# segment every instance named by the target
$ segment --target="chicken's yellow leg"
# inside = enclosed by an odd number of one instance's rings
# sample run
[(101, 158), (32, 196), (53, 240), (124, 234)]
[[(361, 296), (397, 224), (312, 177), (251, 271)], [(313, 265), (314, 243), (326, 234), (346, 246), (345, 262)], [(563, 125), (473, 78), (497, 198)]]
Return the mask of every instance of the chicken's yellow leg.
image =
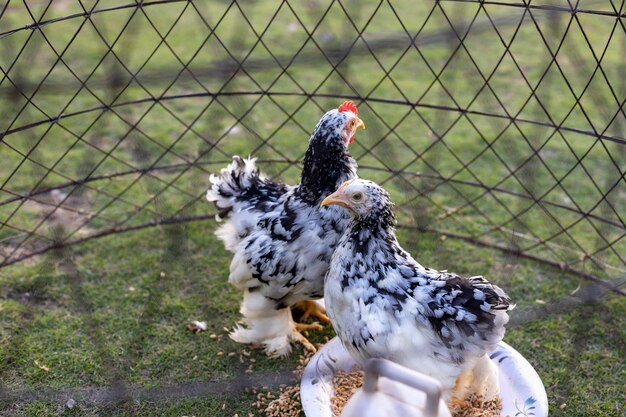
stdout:
[[(320, 328), (323, 328), (318, 324), (304, 325), (299, 323), (295, 323), (295, 326), (292, 332), (292, 336), (291, 337), (292, 341), (298, 342), (304, 346), (304, 348), (314, 353), (316, 352), (316, 348), (306, 337), (301, 334), (301, 330), (305, 330), (310, 328), (308, 326), (317, 326)], [(307, 328), (303, 329), (299, 326), (307, 326)], [(316, 331), (319, 329), (315, 327)]]
[(314, 317), (323, 323), (328, 324), (330, 323), (330, 320), (326, 314), (326, 311), (315, 302), (310, 300), (306, 300), (294, 304), (294, 308), (298, 309), (303, 310), (303, 313), (299, 320), (304, 320), (310, 317)]
[[(310, 317), (313, 317), (318, 319), (324, 323), (331, 323), (323, 308), (313, 301), (306, 300), (296, 303), (292, 308), (303, 311), (300, 320), (304, 320)], [(309, 330), (315, 330), (319, 331), (324, 329), (324, 327), (318, 323), (299, 323), (294, 321), (294, 326), (291, 337), (292, 341), (300, 343), (308, 350), (314, 353), (316, 349), (314, 346), (301, 332)]]
[(295, 329), (300, 332), (308, 330), (323, 330), (324, 328), (320, 324), (316, 323), (309, 324), (305, 323), (299, 323), (295, 322), (294, 325), (295, 325)]
[(449, 404), (451, 407), (457, 406), (462, 408), (467, 406), (466, 398), (468, 393), (468, 389), (471, 384), (473, 380), (473, 372), (471, 368), (458, 377), (455, 384), (454, 388), (452, 390), (451, 395), (452, 397)]

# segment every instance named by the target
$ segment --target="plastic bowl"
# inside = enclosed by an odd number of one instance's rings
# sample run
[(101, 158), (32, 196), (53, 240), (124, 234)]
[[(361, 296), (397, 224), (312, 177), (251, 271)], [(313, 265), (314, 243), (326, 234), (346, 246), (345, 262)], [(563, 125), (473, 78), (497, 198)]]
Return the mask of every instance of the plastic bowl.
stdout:
[[(502, 400), (502, 416), (529, 417), (546, 417), (548, 413), (548, 404), (545, 389), (537, 373), (524, 357), (506, 343), (500, 342), (497, 347), (490, 355), (491, 360), (495, 363), (499, 371), (500, 393)], [(331, 406), (331, 398), (334, 394), (333, 377), (338, 371), (350, 371), (357, 366), (354, 360), (344, 348), (339, 339), (335, 337), (316, 353), (305, 368), (301, 382), (301, 400), (305, 417), (333, 417)]]

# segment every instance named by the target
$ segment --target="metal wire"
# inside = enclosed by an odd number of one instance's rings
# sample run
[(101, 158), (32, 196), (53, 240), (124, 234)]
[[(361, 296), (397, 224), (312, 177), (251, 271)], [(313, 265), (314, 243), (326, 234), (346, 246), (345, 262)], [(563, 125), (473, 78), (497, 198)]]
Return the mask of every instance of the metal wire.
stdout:
[[(32, 258), (106, 236), (158, 226), (213, 219), (213, 215), (203, 199), (210, 174), (229, 162), (232, 153), (249, 152), (276, 178), (296, 180), (310, 130), (321, 114), (343, 99), (353, 99), (368, 118), (368, 139), (354, 143), (350, 151), (360, 163), (360, 175), (373, 177), (391, 191), (403, 216), (401, 227), (437, 233), (543, 263), (577, 275), (621, 296), (626, 272), (626, 224), (623, 207), (626, 202), (626, 100), (625, 61), (614, 59), (626, 50), (625, 1), (597, 1), (533, 4), (529, 1), (446, 0), (419, 2), (424, 20), (408, 22), (396, 1), (370, 1), (367, 15), (359, 16), (351, 0), (331, 0), (302, 7), (288, 0), (280, 0), (261, 23), (252, 12), (260, 3), (238, 0), (221, 3), (218, 13), (201, 1), (172, 0), (107, 3), (80, 1), (65, 14), (49, 2), (6, 1), (0, 9), (0, 269)], [(112, 399), (175, 395), (179, 390), (218, 393), (220, 386), (174, 387), (171, 393), (136, 392), (111, 365)], [(64, 259), (81, 311), (90, 312), (89, 300), (82, 295), (82, 279), (70, 257)], [(3, 398), (58, 398), (59, 392), (2, 392)], [(192, 23), (198, 36), (181, 49), (179, 28)], [(496, 49), (486, 66), (476, 38)], [(600, 42), (589, 27), (597, 21), (610, 31)], [(77, 59), (73, 51), (89, 42), (98, 46)], [(383, 13), (394, 26), (381, 28), (377, 21)], [(98, 329), (89, 333), (96, 346), (103, 346)], [(288, 46), (277, 41), (276, 32), (293, 38)], [(533, 36), (533, 53), (518, 49)], [(108, 19), (120, 21), (114, 31), (104, 23)], [(359, 67), (368, 67), (370, 80), (359, 74)], [(252, 385), (241, 381), (223, 392)], [(406, 74), (415, 71), (415, 81), (408, 86)], [(154, 37), (153, 43), (127, 40)], [(155, 315), (147, 304), (145, 321)], [(304, 138), (297, 145), (286, 135)], [(468, 147), (459, 146), (460, 130)], [(104, 395), (86, 392), (84, 398)], [(150, 303), (161, 302), (156, 294)]]
[[(430, 196), (443, 186), (454, 191), (463, 203), (455, 209), (458, 213), (469, 208), (490, 226), (481, 236), (497, 233), (499, 229), (513, 223), (523, 227), (538, 243), (526, 247), (527, 252), (542, 244), (544, 250), (553, 251), (544, 244), (563, 235), (586, 257), (596, 256), (586, 252), (569, 231), (583, 221), (593, 228), (605, 246), (599, 251), (610, 250), (624, 265), (624, 260), (597, 228), (594, 220), (621, 226), (622, 231), (625, 225), (620, 213), (606, 197), (623, 187), (623, 173), (619, 159), (606, 147), (605, 139), (621, 146), (626, 144), (626, 140), (621, 136), (606, 133), (613, 121), (624, 116), (623, 106), (625, 99), (616, 91), (601, 64), (603, 58), (612, 41), (610, 36), (601, 55), (597, 57), (578, 15), (591, 15), (621, 17), (624, 12), (612, 2), (610, 11), (588, 8), (580, 8), (578, 4), (568, 3), (569, 7), (531, 4), (469, 1), (450, 3), (477, 3), (473, 16), (466, 23), (453, 22), (441, 2), (434, 2), (428, 16), (417, 32), (411, 33), (403, 24), (400, 16), (391, 3), (379, 1), (367, 22), (359, 28), (342, 3), (336, 2), (343, 12), (346, 20), (355, 31), (354, 39), (341, 46), (325, 47), (316, 40), (315, 33), (327, 17), (335, 2), (331, 2), (325, 9), (314, 28), (310, 31), (288, 2), (282, 2), (262, 32), (257, 32), (242, 6), (236, 1), (229, 4), (215, 25), (211, 25), (194, 2), (163, 1), (126, 4), (103, 8), (96, 1), (88, 10), (50, 19), (42, 19), (49, 7), (50, 2), (37, 20), (26, 3), (26, 9), (31, 15), (32, 23), (22, 27), (3, 31), (0, 35), (0, 39), (9, 39), (22, 31), (31, 32), (12, 62), (2, 69), (4, 75), (0, 84), (0, 91), (17, 93), (27, 99), (1, 135), (5, 148), (20, 155), (24, 159), (5, 179), (2, 187), (13, 196), (0, 201), (0, 206), (18, 203), (0, 225), (26, 234), (15, 246), (13, 252), (3, 259), (0, 266), (11, 264), (30, 257), (24, 246), (36, 248), (35, 253), (42, 253), (42, 248), (35, 241), (42, 238), (38, 231), (56, 211), (52, 210), (28, 231), (14, 224), (13, 218), (32, 195), (45, 194), (44, 190), (60, 189), (54, 186), (41, 187), (51, 173), (66, 178), (63, 188), (70, 184), (75, 185), (55, 207), (65, 209), (64, 203), (77, 188), (86, 187), (98, 193), (104, 193), (111, 199), (90, 215), (90, 221), (79, 225), (65, 236), (65, 241), (72, 242), (72, 237), (95, 218), (105, 218), (104, 212), (119, 201), (135, 207), (128, 217), (117, 221), (110, 229), (123, 229), (122, 225), (143, 211), (151, 212), (150, 203), (171, 188), (191, 199), (183, 206), (185, 210), (200, 200), (200, 196), (178, 187), (178, 179), (185, 175), (191, 166), (205, 172), (202, 159), (218, 151), (225, 159), (229, 156), (219, 144), (237, 124), (261, 141), (252, 152), (268, 149), (292, 167), (295, 161), (271, 143), (285, 126), (295, 124), (304, 135), (308, 129), (293, 117), (310, 101), (320, 110), (324, 110), (317, 99), (350, 98), (364, 102), (385, 132), (359, 156), (371, 156), (392, 174), (381, 182), (395, 181), (419, 162), (424, 163), (430, 172), (426, 176), (440, 179), (425, 192), (405, 180), (400, 180), (414, 195), (406, 204), (421, 198), (444, 212), (442, 205)], [(42, 30), (65, 21), (83, 18), (82, 22), (63, 50), (55, 53), (57, 61), (38, 82), (31, 78), (16, 83), (9, 75), (18, 62), (35, 31), (41, 33), (44, 40), (53, 52), (54, 48)], [(593, 72), (580, 92), (575, 91), (557, 59), (572, 25), (577, 25), (596, 64)], [(511, 48), (517, 35), (528, 24), (533, 24), (551, 58), (537, 82), (531, 84)], [(140, 15), (144, 16), (150, 28), (161, 38), (141, 65), (133, 71), (124, 62), (129, 59), (114, 50), (123, 32), (134, 26), (130, 23)], [(275, 55), (263, 37), (282, 9), (292, 12), (307, 37), (299, 50), (291, 57)], [(63, 55), (80, 36), (81, 28), (86, 24), (92, 26), (107, 49), (93, 69), (85, 78), (78, 75), (64, 59)], [(396, 132), (410, 116), (416, 116), (433, 132), (437, 131), (422, 113), (430, 110), (458, 113), (443, 131), (436, 133), (438, 139), (420, 153), (413, 149), (411, 144)], [(515, 114), (511, 113), (490, 84), (505, 59), (511, 59), (528, 89), (528, 96)], [(168, 42), (167, 38), (187, 10), (194, 10), (207, 33), (205, 39), (187, 61), (183, 60)], [(397, 71), (406, 54), (412, 51), (418, 53), (432, 74), (432, 80), (416, 100), (404, 95), (400, 86), (394, 80), (393, 71)], [(601, 130), (596, 129), (580, 100), (590, 88), (596, 72), (601, 75), (609, 90), (616, 107), (608, 124)], [(463, 52), (478, 75), (481, 86), (466, 104), (459, 103), (441, 78)], [(537, 93), (554, 67), (560, 73), (575, 101), (560, 123), (553, 119)], [(216, 33), (223, 19), (236, 9), (258, 39), (241, 58)], [(470, 35), (479, 34), (492, 29), (505, 50), (489, 73), (483, 73), (464, 40)], [(112, 160), (120, 162), (138, 174), (121, 192), (110, 194), (101, 188), (91, 188), (91, 177), (102, 164)], [(155, 106), (164, 110), (185, 128), (169, 146), (164, 146), (140, 127), (142, 120), (150, 117)], [(342, 64), (365, 55), (371, 56), (383, 72), (381, 79), (366, 93), (361, 92), (360, 86), (342, 75)], [(125, 142), (128, 136), (138, 133), (164, 151), (152, 159), (150, 167), (138, 167), (115, 154), (117, 147)], [(100, 162), (94, 163), (89, 173), (82, 178), (75, 179), (56, 168), (77, 144), (83, 143), (102, 154)], [(66, 88), (75, 88), (75, 92), (58, 114), (19, 125), (14, 124), (22, 114), (33, 106), (41, 113), (47, 113), (34, 102), (33, 97), (62, 91)], [(486, 146), (471, 159), (465, 160), (450, 147), (444, 137), (461, 121), (467, 122)], [(31, 156), (44, 140), (53, 126), (58, 126), (76, 138), (53, 164), (43, 164)], [(608, 160), (622, 175), (614, 180), (609, 190), (604, 193), (583, 161), (596, 145), (606, 150)], [(286, 117), (268, 136), (260, 135), (245, 119), (260, 101), (269, 98)], [(125, 134), (118, 136), (117, 145), (107, 150), (87, 139), (91, 129), (104, 115), (116, 115), (128, 128)], [(591, 210), (583, 210), (563, 184), (574, 170), (582, 169), (597, 191), (602, 195)], [(515, 167), (511, 167), (493, 146), (511, 127), (533, 149), (531, 154)], [(197, 121), (216, 102), (235, 122), (218, 139), (211, 139), (196, 129)], [(552, 142), (555, 136), (559, 137), (577, 160), (564, 175), (558, 176), (552, 170), (550, 161), (546, 162), (541, 155), (545, 147)], [(311, 64), (321, 55), (331, 67), (316, 89), (309, 91), (288, 71), (294, 66)], [(383, 6), (388, 7), (394, 14), (404, 35), (386, 35), (374, 40), (363, 35), (368, 30), (368, 24)], [(527, 188), (519, 172), (532, 160), (537, 160), (549, 173), (554, 181), (553, 185), (537, 197)], [(380, 158), (376, 152), (377, 146), (395, 135), (415, 156), (398, 169)], [(112, 44), (106, 41), (103, 31), (93, 20), (92, 16), (127, 9), (133, 11)], [(490, 152), (509, 173), (494, 184), (485, 184), (470, 167)], [(46, 171), (30, 190), (13, 190), (5, 187), (26, 161), (36, 164)], [(229, 57), (215, 63), (214, 70), (199, 70), (191, 67), (195, 57), (213, 38)], [(522, 220), (527, 213), (532, 211), (538, 206), (558, 227), (558, 231), (547, 238), (541, 238)], [(546, 38), (538, 21), (566, 12), (569, 16), (567, 27), (554, 50)], [(182, 119), (165, 103), (199, 98), (209, 98), (207, 105), (190, 124)], [(163, 34), (145, 11), (169, 3), (184, 3), (183, 7)], [(141, 181), (145, 174), (162, 185), (149, 200), (140, 205), (131, 202), (123, 196)], [(436, 144), (444, 146), (460, 167), (450, 175), (443, 175), (429, 161), (428, 155)], [(432, 67), (421, 48), (439, 43), (451, 38), (453, 46), (448, 57), (437, 71)], [(178, 70), (164, 68), (159, 72), (139, 75), (157, 52), (165, 48), (171, 52)], [(176, 156), (188, 164), (172, 179), (165, 181), (161, 176), (152, 174), (152, 170), (160, 170), (158, 162), (165, 156)], [(194, 158), (190, 159), (173, 149), (190, 132), (209, 146)], [(47, 131), (38, 136), (30, 151), (25, 153), (6, 141), (13, 135), (46, 126)], [(489, 139), (473, 121), (479, 115), (503, 120), (507, 122), (495, 136)], [(487, 196), (493, 198), (501, 208), (508, 212), (509, 218), (502, 222), (495, 221), (476, 204)], [(553, 132), (539, 146), (533, 145), (520, 124), (526, 124), (552, 128)], [(109, 54), (115, 57), (120, 74), (111, 80), (106, 78), (91, 79)], [(409, 107), (403, 116), (392, 126), (371, 104)], [(83, 90), (90, 92), (102, 104), (69, 112), (65, 111)], [(584, 135), (596, 140), (580, 158), (570, 144), (569, 133)], [(331, 76), (337, 76), (348, 89), (348, 94), (326, 94), (319, 90)], [(499, 200), (500, 193), (506, 193), (530, 200), (534, 203), (514, 213), (506, 202)], [(202, 91), (179, 94), (167, 94), (174, 84), (183, 79), (195, 81)], [(462, 182), (485, 190), (469, 199), (456, 184), (461, 173), (469, 173), (473, 180)], [(233, 112), (223, 101), (226, 97), (257, 97), (244, 110)], [(84, 117), (93, 112), (98, 115), (81, 134), (65, 124), (75, 117)], [(484, 91), (489, 91), (499, 105), (499, 111), (476, 108), (475, 103)], [(536, 100), (548, 120), (532, 119), (520, 116), (531, 100)], [(577, 220), (566, 225), (561, 223), (553, 211), (545, 206), (558, 207), (581, 214)], [(281, 70), (268, 86), (256, 82), (254, 76), (277, 64)], [(442, 105), (426, 101), (427, 94), (436, 87), (440, 87), (453, 106)], [(399, 100), (376, 95), (382, 83), (389, 81), (403, 97)], [(569, 117), (575, 110), (580, 110), (590, 126), (590, 130), (565, 124)], [(255, 84), (255, 90), (233, 91), (229, 88), (233, 80), (244, 76)], [(444, 27), (430, 33), (423, 30), (435, 12), (444, 18)], [(403, 51), (391, 65), (384, 65), (377, 56), (392, 48)], [(299, 97), (306, 98), (294, 110), (288, 111), (277, 100), (282, 97)], [(127, 111), (145, 103), (150, 104), (133, 123), (117, 109)], [(139, 88), (149, 96), (127, 101), (119, 100), (131, 86)], [(556, 189), (566, 194), (572, 205), (558, 204), (545, 198)], [(286, 76), (298, 87), (296, 91), (276, 91), (273, 86)], [(118, 92), (107, 102), (102, 101), (93, 88), (104, 86)], [(62, 66), (70, 79), (56, 78), (55, 82), (46, 83), (56, 65)], [(503, 14), (495, 15), (491, 6), (523, 9), (517, 16)], [(591, 211), (598, 205), (606, 205), (612, 213), (612, 219), (602, 218)], [(215, 90), (206, 87), (206, 79), (217, 76), (224, 80), (222, 88)], [(148, 85), (163, 83), (167, 78), (170, 82), (159, 96), (151, 94)], [(266, 59), (250, 58), (257, 47), (263, 47), (271, 58)], [(521, 192), (504, 189), (501, 185), (512, 179), (521, 187)], [(509, 26), (514, 28), (514, 34), (507, 42), (500, 31)], [(576, 48), (570, 48), (566, 53), (580, 58), (584, 55)], [(114, 172), (93, 177), (99, 179), (110, 179), (119, 175)], [(614, 22), (613, 31), (623, 29), (623, 25), (619, 19)], [(462, 221), (458, 226), (470, 233)], [(306, 47), (312, 45), (316, 48), (303, 52)], [(6, 15), (8, 3), (1, 14)], [(64, 245), (62, 239), (54, 245)], [(568, 261), (562, 258), (558, 262)]]

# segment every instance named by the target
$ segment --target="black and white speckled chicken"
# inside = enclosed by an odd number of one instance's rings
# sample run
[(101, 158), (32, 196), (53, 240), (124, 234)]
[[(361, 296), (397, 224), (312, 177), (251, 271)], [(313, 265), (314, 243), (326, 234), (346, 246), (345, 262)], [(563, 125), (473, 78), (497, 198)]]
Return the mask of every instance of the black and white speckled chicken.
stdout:
[(345, 183), (322, 202), (323, 206), (338, 205), (347, 209), (352, 218), (333, 255), (325, 284), (325, 302), (329, 317), (342, 343), (358, 362), (375, 357), (388, 359), (438, 379), (441, 383), (448, 400), (463, 400), (473, 393), (493, 399), (499, 391), (497, 371), (487, 355), (503, 337), (508, 317), (507, 311), (514, 307), (505, 292), (480, 276), (464, 278), (454, 274), (423, 267), (400, 246), (395, 235), (395, 219), (388, 193), (375, 183), (360, 179), (354, 179)]
[(232, 163), (217, 176), (211, 176), (212, 187), (207, 193), (207, 199), (215, 203), (219, 211), (218, 217), (228, 219), (216, 233), (234, 255), (230, 267), (229, 282), (245, 292), (240, 310), (246, 327), (237, 326), (230, 335), (236, 342), (263, 344), (269, 356), (283, 356), (291, 352), (291, 341), (299, 342), (311, 350), (316, 350), (299, 331), (322, 326), (293, 323), (290, 306), (302, 302), (308, 303), (306, 313), (328, 321), (323, 311), (315, 309), (316, 305), (312, 300), (323, 297), (323, 284), (333, 250), (349, 221), (348, 213), (336, 207), (320, 207), (322, 199), (337, 188), (341, 183), (356, 176), (356, 162), (348, 155), (347, 147), (354, 139), (355, 131), (365, 125), (357, 116), (357, 107), (351, 102), (345, 102), (341, 106), (326, 113), (317, 124), (311, 136), (299, 185), (289, 186), (269, 180), (258, 171), (253, 160), (234, 157)]

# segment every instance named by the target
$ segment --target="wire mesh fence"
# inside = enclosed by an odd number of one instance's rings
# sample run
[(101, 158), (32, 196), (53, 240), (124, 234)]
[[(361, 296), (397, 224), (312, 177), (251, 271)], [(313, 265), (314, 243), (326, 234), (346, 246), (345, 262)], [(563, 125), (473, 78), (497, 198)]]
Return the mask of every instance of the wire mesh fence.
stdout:
[(404, 2), (310, 1), (86, 1), (44, 0), (0, 3), (0, 268), (99, 237), (155, 226), (212, 219), (213, 212), (204, 199), (209, 175), (228, 163), (233, 154), (254, 155), (264, 171), (292, 183), (297, 182), (310, 132), (320, 116), (346, 98), (356, 101), (368, 129), (351, 147), (362, 177), (375, 180), (390, 191), (399, 211), (401, 227), (435, 232), (557, 266), (622, 294), (626, 273), (626, 156), (626, 60), (626, 14), (623, 1), (493, 1), (465, 0)]

